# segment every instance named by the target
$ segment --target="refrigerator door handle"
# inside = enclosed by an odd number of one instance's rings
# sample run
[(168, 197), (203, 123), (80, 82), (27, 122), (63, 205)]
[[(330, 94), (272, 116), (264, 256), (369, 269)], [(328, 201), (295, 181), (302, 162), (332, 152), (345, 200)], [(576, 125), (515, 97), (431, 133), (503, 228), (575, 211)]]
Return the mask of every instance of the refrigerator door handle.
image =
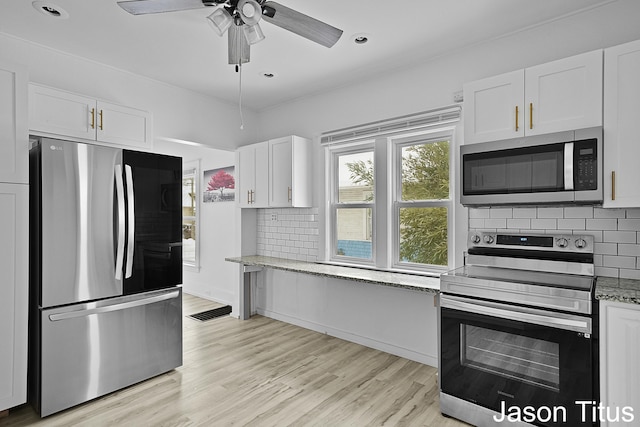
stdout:
[(123, 263), (124, 261), (125, 237), (125, 210), (124, 189), (122, 169), (122, 165), (116, 164), (114, 170), (116, 185), (116, 191), (118, 211), (118, 233), (117, 248), (115, 272), (115, 280), (122, 280)]
[(130, 165), (125, 165), (125, 173), (127, 185), (127, 195), (128, 217), (128, 242), (125, 278), (130, 278), (132, 275), (133, 260), (135, 247), (135, 203), (132, 170)]
[(81, 310), (52, 314), (48, 316), (51, 321), (58, 321), (84, 317), (94, 314), (98, 314), (112, 312), (131, 308), (150, 304), (171, 299), (177, 298), (180, 293), (179, 289), (170, 292), (126, 302)]

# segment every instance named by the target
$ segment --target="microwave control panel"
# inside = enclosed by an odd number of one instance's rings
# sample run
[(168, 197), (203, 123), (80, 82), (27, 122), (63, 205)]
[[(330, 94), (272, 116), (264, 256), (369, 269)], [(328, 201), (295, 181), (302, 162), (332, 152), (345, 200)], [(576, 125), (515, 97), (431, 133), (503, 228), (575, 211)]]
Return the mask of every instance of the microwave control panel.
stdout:
[(574, 187), (576, 191), (593, 190), (597, 190), (597, 155), (597, 139), (589, 139), (574, 142), (574, 163), (575, 167), (574, 174)]

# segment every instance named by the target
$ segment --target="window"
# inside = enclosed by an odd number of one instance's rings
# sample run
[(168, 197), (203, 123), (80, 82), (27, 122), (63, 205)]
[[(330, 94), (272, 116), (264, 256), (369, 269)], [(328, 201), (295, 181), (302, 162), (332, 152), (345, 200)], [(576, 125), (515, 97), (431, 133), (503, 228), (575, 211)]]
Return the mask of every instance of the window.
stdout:
[(199, 229), (198, 225), (199, 207), (198, 203), (199, 197), (199, 168), (196, 162), (191, 162), (183, 166), (182, 197), (182, 203), (183, 229), (182, 233), (183, 237), (183, 265), (197, 269), (199, 268), (199, 248), (198, 233)]
[(421, 268), (425, 265), (436, 267), (448, 267), (449, 244), (448, 233), (450, 221), (451, 200), (450, 189), (450, 134), (435, 138), (429, 137), (420, 137), (406, 141), (393, 141), (396, 159), (395, 178), (396, 186), (393, 199), (394, 213), (394, 232), (397, 250), (394, 257), (394, 265), (404, 268)]
[(335, 173), (332, 209), (331, 215), (335, 224), (333, 244), (334, 255), (339, 258), (359, 260), (361, 262), (371, 263), (373, 259), (372, 239), (373, 235), (374, 187), (373, 148), (366, 144), (353, 151), (337, 151), (333, 153), (332, 162)]
[(343, 142), (338, 140), (348, 133), (341, 133), (326, 149), (328, 209), (327, 214), (326, 257), (329, 261), (390, 270), (438, 273), (449, 269), (452, 250), (453, 197), (452, 192), (452, 161), (454, 126), (448, 123), (459, 121), (459, 109), (455, 109), (456, 116), (448, 122), (430, 120), (428, 126), (403, 130), (394, 129), (392, 133), (384, 134), (382, 125), (375, 127), (368, 139), (365, 132), (354, 131), (352, 140)]

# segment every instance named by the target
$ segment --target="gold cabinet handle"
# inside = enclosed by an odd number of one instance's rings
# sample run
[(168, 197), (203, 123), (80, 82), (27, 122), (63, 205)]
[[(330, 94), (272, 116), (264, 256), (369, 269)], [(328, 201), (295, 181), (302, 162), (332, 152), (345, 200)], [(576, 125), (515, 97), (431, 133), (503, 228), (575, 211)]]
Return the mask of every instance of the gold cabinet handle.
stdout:
[(517, 106), (515, 106), (515, 131), (518, 132), (519, 130), (519, 107)]
[(103, 110), (100, 110), (99, 114), (100, 118), (100, 122), (99, 127), (100, 130), (103, 130)]
[(533, 103), (530, 103), (530, 110), (529, 119), (530, 129), (534, 128), (533, 127)]
[(95, 129), (95, 108), (92, 108), (91, 111), (91, 128), (94, 129)]
[(612, 201), (614, 201), (616, 197), (615, 191), (616, 187), (615, 181), (616, 177), (615, 171), (612, 171), (611, 174), (612, 181), (611, 196)]
[(251, 204), (255, 203), (255, 199), (254, 194), (255, 196), (255, 191), (251, 190)]
[(288, 202), (292, 202), (292, 188), (290, 187), (288, 187)]

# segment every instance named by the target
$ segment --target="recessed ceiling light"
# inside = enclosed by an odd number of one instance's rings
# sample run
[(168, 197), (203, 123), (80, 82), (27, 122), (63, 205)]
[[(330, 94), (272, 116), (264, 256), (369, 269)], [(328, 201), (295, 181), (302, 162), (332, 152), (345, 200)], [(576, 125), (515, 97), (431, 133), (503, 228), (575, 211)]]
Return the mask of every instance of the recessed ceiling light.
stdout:
[(354, 43), (359, 45), (366, 44), (369, 40), (369, 36), (368, 34), (360, 33), (361, 34), (356, 34), (352, 36), (352, 39)]
[(32, 5), (34, 8), (47, 16), (55, 18), (63, 19), (67, 19), (70, 15), (63, 9), (61, 7), (49, 2), (39, 0), (32, 2)]

